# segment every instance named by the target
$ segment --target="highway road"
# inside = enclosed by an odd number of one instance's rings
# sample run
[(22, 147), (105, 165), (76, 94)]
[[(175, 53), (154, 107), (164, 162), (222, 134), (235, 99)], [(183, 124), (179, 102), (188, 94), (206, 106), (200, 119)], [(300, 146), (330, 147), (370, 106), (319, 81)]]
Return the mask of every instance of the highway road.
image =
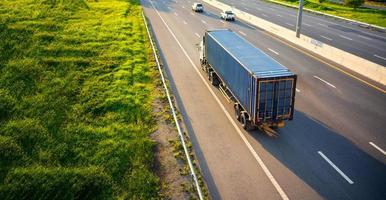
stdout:
[[(238, 21), (234, 22), (222, 22), (218, 16), (219, 11), (204, 4), (206, 11), (202, 13), (193, 13), (191, 9), (192, 1), (188, 0), (171, 1), (167, 0), (142, 0), (141, 4), (152, 27), (161, 58), (196, 153), (203, 175), (213, 199), (386, 199), (386, 137), (384, 125), (386, 117), (386, 94), (370, 86), (334, 69), (324, 62), (300, 51), (258, 29)], [(298, 81), (294, 120), (287, 123), (286, 127), (279, 130), (280, 137), (274, 140), (257, 131), (245, 132), (233, 117), (233, 108), (216, 88), (210, 85), (205, 75), (200, 69), (198, 52), (196, 46), (200, 41), (205, 30), (211, 28), (229, 28), (238, 33), (298, 75)]]
[[(346, 21), (325, 17), (307, 12), (303, 12), (302, 34), (318, 40), (327, 44), (343, 50), (381, 65), (386, 66), (386, 34), (378, 31), (372, 30), (348, 23)], [(246, 12), (276, 24), (295, 31), (297, 16), (297, 9), (282, 6), (264, 1), (256, 0), (218, 0)]]

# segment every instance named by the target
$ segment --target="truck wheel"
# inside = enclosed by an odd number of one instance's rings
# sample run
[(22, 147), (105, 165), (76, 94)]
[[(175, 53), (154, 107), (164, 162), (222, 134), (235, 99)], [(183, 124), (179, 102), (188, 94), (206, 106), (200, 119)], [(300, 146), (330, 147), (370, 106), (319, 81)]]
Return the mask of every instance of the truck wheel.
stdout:
[(240, 119), (242, 126), (244, 130), (249, 130), (251, 125), (250, 126), (250, 122), (248, 118), (248, 114), (245, 112), (244, 111), (241, 115), (241, 119)]
[(235, 104), (234, 107), (235, 113), (235, 117), (239, 122), (240, 120), (240, 115), (241, 113), (240, 108), (238, 104)]
[(219, 81), (214, 72), (213, 71), (209, 73), (209, 80), (213, 86), (217, 86), (215, 87), (219, 86)]

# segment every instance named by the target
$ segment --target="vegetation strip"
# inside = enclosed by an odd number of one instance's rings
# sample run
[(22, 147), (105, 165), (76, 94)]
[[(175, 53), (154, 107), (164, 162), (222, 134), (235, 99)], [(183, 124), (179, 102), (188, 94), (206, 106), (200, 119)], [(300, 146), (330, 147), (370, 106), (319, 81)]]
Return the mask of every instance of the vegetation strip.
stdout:
[(185, 154), (193, 180), (194, 180), (198, 195), (200, 200), (203, 200), (203, 197), (201, 188), (199, 183), (193, 166), (192, 163), (189, 152), (186, 146), (184, 137), (182, 133), (176, 113), (174, 107), (173, 103), (170, 96), (168, 88), (165, 82), (165, 80), (162, 69), (161, 69), (157, 54), (152, 39), (144, 14), (142, 12), (142, 15), (144, 22), (146, 26), (148, 37), (150, 41), (156, 62), (161, 78), (167, 97), (172, 113), (177, 129), (183, 149)]
[(0, 196), (4, 199), (159, 199), (159, 179), (153, 171), (155, 142), (148, 136), (157, 129), (152, 103), (157, 94), (155, 82), (158, 76), (151, 60), (152, 52), (141, 16), (141, 7), (138, 0), (120, 1), (116, 0), (96, 1), (74, 0), (1, 0), (0, 5), (0, 186)]

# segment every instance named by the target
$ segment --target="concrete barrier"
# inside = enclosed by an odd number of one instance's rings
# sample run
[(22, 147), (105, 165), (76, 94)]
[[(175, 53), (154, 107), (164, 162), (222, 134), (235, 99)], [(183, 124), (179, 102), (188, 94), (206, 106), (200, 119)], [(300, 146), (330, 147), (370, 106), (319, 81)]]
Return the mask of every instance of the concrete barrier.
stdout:
[(237, 18), (263, 29), (275, 35), (295, 44), (312, 52), (322, 57), (332, 61), (373, 80), (380, 83), (384, 86), (386, 85), (386, 67), (372, 62), (355, 55), (349, 53), (306, 36), (302, 35), (298, 39), (295, 35), (295, 32), (293, 31), (250, 14), (215, 0), (204, 0), (202, 1), (219, 9), (223, 10), (227, 9), (231, 10), (235, 13)]

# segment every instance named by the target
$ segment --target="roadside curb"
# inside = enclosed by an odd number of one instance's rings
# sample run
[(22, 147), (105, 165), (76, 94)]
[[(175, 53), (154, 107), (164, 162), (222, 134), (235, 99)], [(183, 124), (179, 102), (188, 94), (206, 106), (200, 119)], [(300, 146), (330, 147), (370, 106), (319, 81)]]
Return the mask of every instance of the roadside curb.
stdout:
[(146, 18), (144, 14), (144, 12), (142, 12), (142, 17), (145, 25), (148, 38), (151, 44), (152, 49), (161, 78), (162, 84), (164, 88), (172, 114), (177, 130), (179, 135), (180, 141), (183, 147), (184, 152), (187, 160), (192, 179), (196, 188), (199, 200), (203, 200), (204, 198), (200, 184), (196, 174), (195, 169), (192, 162), (188, 148), (187, 148), (184, 135), (180, 126), (180, 123), (177, 116), (174, 104), (173, 103), (168, 87), (166, 83), (164, 74), (159, 61), (155, 45), (153, 41), (153, 38), (150, 32), (150, 28), (148, 27), (148, 23)]
[[(350, 22), (356, 24), (361, 27), (369, 28), (374, 29), (381, 32), (386, 32), (386, 27), (377, 26), (377, 25), (370, 24), (363, 22), (350, 19), (338, 16), (325, 13), (317, 11), (308, 8), (304, 8), (302, 9), (308, 12), (324, 16)], [(296, 9), (299, 7), (292, 5), (286, 3), (273, 0), (264, 0), (264, 1), (280, 5)]]

